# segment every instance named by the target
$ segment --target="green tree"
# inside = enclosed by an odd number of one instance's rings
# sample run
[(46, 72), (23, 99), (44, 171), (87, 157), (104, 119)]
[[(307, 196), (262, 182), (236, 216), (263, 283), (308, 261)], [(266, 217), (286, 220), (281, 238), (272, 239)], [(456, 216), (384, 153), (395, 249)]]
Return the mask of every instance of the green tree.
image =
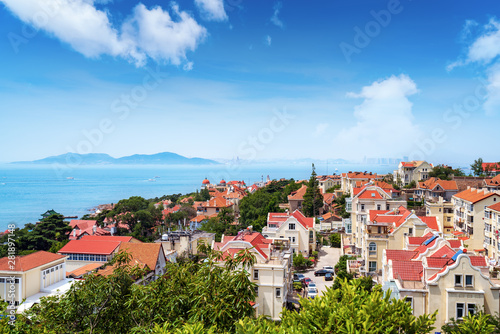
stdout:
[(495, 326), (493, 317), (489, 315), (479, 311), (476, 315), (468, 315), (464, 317), (462, 321), (458, 321), (452, 318), (451, 321), (444, 325), (443, 325), (441, 329), (443, 333), (448, 334), (486, 334), (499, 333), (498, 328)]
[(474, 161), (474, 163), (470, 165), (472, 171), (474, 176), (479, 176), (484, 174), (484, 171), (482, 166), (483, 162), (483, 160), (482, 158), (478, 158), (478, 159)]
[(37, 224), (27, 224), (19, 234), (17, 234), (17, 251), (28, 250), (40, 250), (49, 251), (54, 244), (68, 240), (69, 234), (72, 230), (71, 226), (65, 221), (63, 216), (58, 214), (55, 214), (43, 219)]
[(314, 217), (318, 215), (320, 211), (324, 204), (324, 200), (319, 188), (319, 183), (316, 177), (317, 176), (315, 170), (314, 164), (312, 164), (312, 171), (311, 176), (308, 183), (306, 191), (303, 198), (303, 202), (302, 206), (304, 215), (308, 217)]
[(341, 246), (341, 235), (338, 233), (334, 233), (329, 236), (330, 245), (335, 248), (340, 248)]
[(459, 168), (455, 169), (449, 168), (442, 165), (436, 165), (429, 173), (429, 177), (434, 177), (438, 178), (442, 180), (451, 180), (451, 175), (458, 176), (465, 176), (465, 174)]

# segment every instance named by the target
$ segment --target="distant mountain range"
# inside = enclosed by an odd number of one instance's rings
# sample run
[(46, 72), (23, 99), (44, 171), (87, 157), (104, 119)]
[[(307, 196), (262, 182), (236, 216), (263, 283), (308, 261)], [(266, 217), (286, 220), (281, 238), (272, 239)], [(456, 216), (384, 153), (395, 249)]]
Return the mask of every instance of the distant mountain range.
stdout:
[(172, 165), (215, 165), (220, 164), (219, 162), (212, 160), (200, 158), (189, 158), (170, 152), (164, 152), (150, 155), (142, 154), (137, 154), (118, 158), (114, 158), (107, 154), (97, 153), (84, 154), (68, 153), (56, 156), (53, 156), (38, 160), (33, 161), (11, 162), (14, 164), (70, 164), (93, 165), (106, 165), (110, 164), (129, 165), (135, 164)]

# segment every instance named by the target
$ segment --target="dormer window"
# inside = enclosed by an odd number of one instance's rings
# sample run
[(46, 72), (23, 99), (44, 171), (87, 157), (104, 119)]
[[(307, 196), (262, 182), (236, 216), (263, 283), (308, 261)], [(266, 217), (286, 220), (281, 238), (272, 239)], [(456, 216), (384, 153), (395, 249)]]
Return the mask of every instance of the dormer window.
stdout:
[(289, 230), (295, 230), (295, 223), (289, 223)]

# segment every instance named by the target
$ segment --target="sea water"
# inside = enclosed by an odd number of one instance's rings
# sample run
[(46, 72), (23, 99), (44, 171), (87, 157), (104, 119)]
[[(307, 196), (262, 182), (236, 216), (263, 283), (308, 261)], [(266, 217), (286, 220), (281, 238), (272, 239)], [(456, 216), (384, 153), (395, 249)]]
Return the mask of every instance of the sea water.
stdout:
[[(52, 209), (66, 216), (81, 216), (88, 213), (99, 204), (115, 203), (122, 199), (132, 196), (141, 196), (145, 198), (154, 198), (169, 194), (193, 192), (200, 189), (203, 179), (208, 178), (211, 183), (218, 183), (222, 179), (229, 180), (242, 180), (249, 186), (256, 182), (266, 179), (269, 175), (270, 179), (291, 178), (297, 180), (308, 179), (311, 174), (311, 163), (273, 164), (249, 164), (231, 163), (227, 164), (204, 166), (125, 165), (60, 166), (46, 165), (29, 165), (7, 164), (0, 165), (0, 231), (6, 230), (9, 223), (13, 223), (20, 227), (29, 222), (35, 223), (45, 211)], [(378, 173), (392, 172), (397, 166), (393, 165), (352, 165), (348, 164), (328, 165), (316, 164), (316, 173), (320, 175), (356, 171), (370, 171)]]

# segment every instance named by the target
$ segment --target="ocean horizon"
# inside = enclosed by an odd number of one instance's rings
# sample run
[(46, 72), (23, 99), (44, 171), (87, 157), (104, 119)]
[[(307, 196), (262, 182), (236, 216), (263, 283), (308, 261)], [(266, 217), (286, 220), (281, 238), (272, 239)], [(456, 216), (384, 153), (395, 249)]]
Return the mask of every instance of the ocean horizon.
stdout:
[[(116, 203), (120, 200), (134, 196), (141, 196), (148, 199), (176, 193), (186, 194), (200, 189), (202, 180), (207, 177), (212, 183), (218, 183), (221, 179), (230, 180), (243, 180), (248, 186), (270, 177), (269, 179), (292, 178), (296, 180), (309, 179), (312, 170), (310, 163), (285, 164), (233, 164), (200, 166), (138, 165), (97, 165), (77, 166), (0, 164), (0, 231), (7, 229), (7, 225), (13, 223), (19, 227), (39, 221), (41, 214), (48, 210), (52, 209), (66, 216), (82, 216), (90, 212), (100, 204)], [(391, 172), (398, 166), (394, 165), (333, 164), (315, 164), (317, 175), (340, 173), (350, 171), (369, 171), (380, 174)]]

